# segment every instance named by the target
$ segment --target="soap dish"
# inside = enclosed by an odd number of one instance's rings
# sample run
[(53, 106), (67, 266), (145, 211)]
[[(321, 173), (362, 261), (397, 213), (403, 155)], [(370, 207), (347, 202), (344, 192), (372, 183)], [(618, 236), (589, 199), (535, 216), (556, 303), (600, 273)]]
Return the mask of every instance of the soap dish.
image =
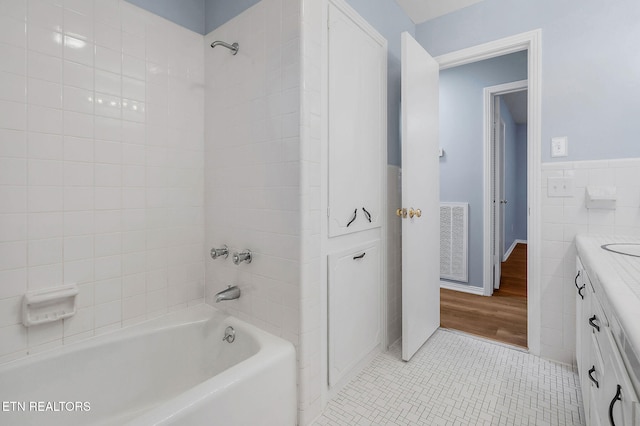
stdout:
[(616, 206), (616, 186), (587, 186), (586, 191), (585, 201), (587, 209), (608, 209), (613, 210)]
[(76, 313), (76, 297), (78, 293), (78, 287), (74, 284), (62, 286), (30, 292), (24, 295), (23, 299), (22, 314), (22, 319), (24, 326), (28, 327), (36, 325), (55, 321), (72, 316)]

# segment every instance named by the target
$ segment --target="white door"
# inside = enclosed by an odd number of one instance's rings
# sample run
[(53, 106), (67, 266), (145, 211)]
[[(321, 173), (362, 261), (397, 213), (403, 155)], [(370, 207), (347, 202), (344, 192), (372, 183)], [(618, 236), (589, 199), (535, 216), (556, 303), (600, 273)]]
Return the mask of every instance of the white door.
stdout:
[(492, 162), (491, 166), (492, 170), (492, 229), (491, 227), (492, 236), (493, 289), (499, 289), (501, 277), (502, 245), (502, 236), (501, 229), (503, 205), (502, 186), (502, 176), (503, 168), (500, 166), (503, 164), (502, 157), (503, 156), (502, 149), (503, 128), (500, 113), (500, 98), (494, 95), (493, 110), (492, 152)]
[(407, 212), (421, 210), (420, 216), (408, 214), (402, 221), (402, 359), (408, 361), (440, 325), (440, 305), (439, 262), (440, 258), (439, 189), (439, 143), (438, 139), (439, 123), (439, 65), (407, 32), (401, 34), (402, 51), (401, 92), (402, 106), (402, 203)]

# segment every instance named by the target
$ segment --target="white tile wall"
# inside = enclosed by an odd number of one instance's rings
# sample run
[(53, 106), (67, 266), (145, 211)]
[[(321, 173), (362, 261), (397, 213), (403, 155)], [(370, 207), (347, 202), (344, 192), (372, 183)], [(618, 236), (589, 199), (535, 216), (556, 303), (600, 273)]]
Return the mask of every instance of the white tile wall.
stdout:
[[(207, 281), (206, 294), (208, 302), (212, 302), (214, 294), (230, 285), (238, 285), (242, 292), (241, 299), (215, 305), (297, 344), (299, 331), (298, 309), (300, 270), (300, 164), (298, 160), (299, 128), (287, 128), (287, 115), (298, 114), (299, 95), (290, 101), (294, 105), (287, 106), (284, 100), (288, 91), (299, 91), (299, 73), (285, 74), (285, 56), (297, 56), (284, 54), (284, 46), (299, 37), (296, 31), (285, 31), (283, 19), (291, 10), (292, 0), (263, 0), (205, 37), (206, 113), (205, 133), (206, 147), (206, 249), (228, 245), (231, 252), (249, 249), (253, 252), (252, 264), (233, 265), (231, 255), (225, 260), (208, 258), (206, 263)], [(213, 40), (239, 43), (240, 49), (236, 56), (223, 47), (210, 48)]]
[[(168, 312), (203, 300), (204, 155), (204, 105), (202, 36), (178, 26), (120, 0), (68, 0), (53, 2), (17, 0), (1, 3), (0, 32), (0, 222), (0, 337), (0, 358), (1, 362)], [(66, 321), (27, 329), (20, 324), (20, 301), (24, 292), (73, 282), (79, 284), (78, 314)]]
[[(573, 285), (576, 251), (574, 236), (579, 233), (640, 236), (640, 159), (621, 159), (617, 160), (546, 163), (542, 165), (541, 194), (542, 209), (541, 292), (542, 317), (541, 322), (541, 353), (543, 357), (571, 364), (575, 353), (575, 290)], [(587, 185), (604, 186), (615, 186), (617, 190), (617, 202), (615, 210), (587, 209), (585, 205), (585, 189)], [(563, 176), (573, 178), (575, 187), (573, 196), (557, 198), (547, 196), (547, 178)]]
[[(315, 26), (307, 34), (315, 38), (301, 38), (302, 3), (298, 0), (264, 0), (205, 37), (205, 61), (207, 92), (205, 135), (206, 143), (206, 241), (208, 247), (229, 246), (231, 251), (247, 248), (254, 252), (252, 264), (234, 265), (230, 260), (207, 260), (207, 301), (211, 302), (215, 293), (232, 284), (240, 286), (242, 293), (241, 299), (216, 305), (273, 333), (284, 337), (296, 345), (298, 356), (298, 380), (299, 422), (304, 425), (320, 413), (321, 372), (320, 337), (319, 205), (320, 163), (319, 141), (320, 135), (318, 107), (309, 99), (319, 99), (319, 73), (307, 72), (320, 55), (313, 52), (305, 56), (307, 49), (319, 49), (320, 22), (316, 13), (311, 20), (302, 24)], [(239, 43), (240, 49), (236, 57), (220, 46), (212, 50), (208, 45), (215, 40)], [(320, 2), (310, 2), (304, 6), (305, 13), (311, 13), (311, 7), (320, 10)]]
[(402, 239), (401, 235), (402, 229), (402, 224), (395, 214), (396, 209), (401, 205), (401, 170), (398, 166), (390, 165), (387, 168), (387, 236), (387, 336), (389, 344), (391, 345), (402, 337)]
[(322, 28), (324, 3), (313, 0), (304, 0), (300, 2), (301, 34), (300, 44), (301, 50), (302, 101), (300, 118), (301, 130), (301, 168), (302, 246), (301, 260), (302, 264), (300, 309), (301, 315), (301, 326), (299, 361), (300, 374), (299, 399), (299, 424), (308, 424), (319, 415), (322, 409), (322, 392), (326, 385), (326, 377), (322, 373), (326, 364), (322, 328), (323, 311), (322, 307), (323, 291), (321, 252), (321, 177), (321, 107), (320, 103), (322, 86), (321, 75)]

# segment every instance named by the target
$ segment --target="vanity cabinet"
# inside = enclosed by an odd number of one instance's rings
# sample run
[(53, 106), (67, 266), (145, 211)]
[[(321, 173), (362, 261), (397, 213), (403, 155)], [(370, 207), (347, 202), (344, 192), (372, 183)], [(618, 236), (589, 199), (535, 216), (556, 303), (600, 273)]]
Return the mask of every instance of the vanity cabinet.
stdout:
[(578, 368), (587, 425), (639, 426), (640, 407), (638, 398), (612, 329), (613, 322), (617, 320), (614, 313), (609, 309), (604, 289), (590, 278), (587, 266), (577, 257), (575, 285), (576, 289), (576, 360)]

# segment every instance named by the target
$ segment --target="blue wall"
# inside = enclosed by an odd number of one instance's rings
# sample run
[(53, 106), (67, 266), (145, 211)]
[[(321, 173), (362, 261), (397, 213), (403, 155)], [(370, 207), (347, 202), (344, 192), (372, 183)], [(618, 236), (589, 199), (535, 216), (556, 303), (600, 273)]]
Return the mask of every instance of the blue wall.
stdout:
[(485, 87), (526, 79), (527, 75), (527, 61), (526, 52), (518, 52), (512, 54), (445, 70), (440, 72), (440, 143), (445, 152), (440, 162), (440, 188), (441, 200), (445, 202), (469, 202), (469, 285), (483, 287), (483, 281), (483, 120), (484, 96), (483, 91)]
[(202, 34), (207, 34), (259, 2), (259, 0), (206, 0), (205, 13), (205, 30)]
[(175, 23), (185, 27), (197, 33), (204, 34), (205, 28), (205, 0), (126, 0), (129, 2)]
[(125, 0), (131, 3), (200, 34), (207, 34), (252, 6), (261, 0)]
[(516, 148), (514, 164), (518, 165), (515, 176), (517, 184), (516, 185), (519, 189), (513, 198), (516, 209), (515, 213), (516, 219), (514, 222), (515, 227), (513, 235), (515, 239), (524, 240), (528, 240), (527, 227), (528, 216), (527, 211), (528, 206), (527, 201), (527, 124), (518, 124), (516, 127)]
[[(501, 117), (505, 124), (505, 150), (504, 154), (505, 166), (505, 199), (508, 201), (504, 209), (504, 251), (508, 250), (515, 240), (527, 240), (527, 218), (526, 214), (527, 192), (527, 174), (526, 125), (519, 125), (515, 123), (505, 102), (501, 98)], [(524, 127), (524, 133), (521, 132)]]
[(640, 61), (637, 54), (640, 37), (640, 0), (617, 0), (613, 2), (598, 0), (486, 0), (461, 10), (426, 22), (416, 27), (417, 40), (433, 55), (439, 55), (538, 28), (542, 28), (542, 160), (550, 162), (550, 139), (555, 136), (569, 136), (569, 156), (552, 160), (564, 161), (640, 157), (636, 123), (640, 113)]

